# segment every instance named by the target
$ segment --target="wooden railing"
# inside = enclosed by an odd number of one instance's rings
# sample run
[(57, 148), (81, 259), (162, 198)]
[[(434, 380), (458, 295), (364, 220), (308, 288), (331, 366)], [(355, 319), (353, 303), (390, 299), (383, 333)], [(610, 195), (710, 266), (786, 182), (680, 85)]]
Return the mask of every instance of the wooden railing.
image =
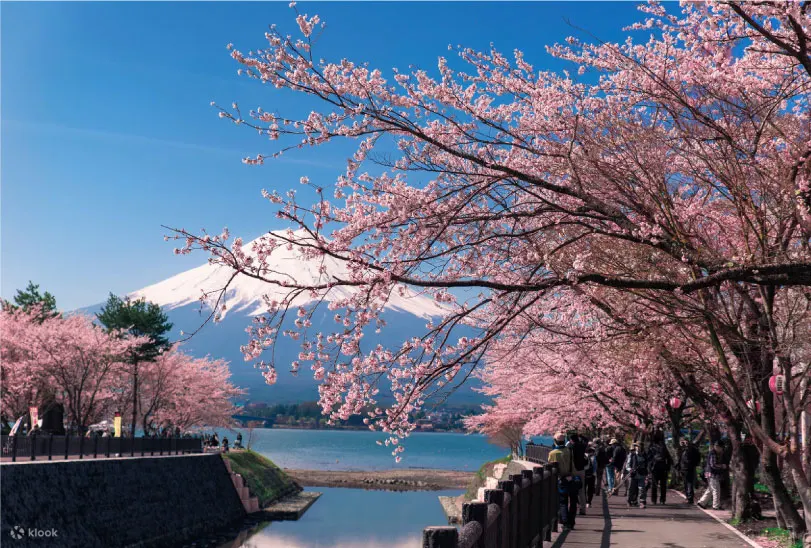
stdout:
[(498, 489), (485, 490), (485, 502), (470, 502), (463, 505), (461, 528), (449, 526), (425, 528), (423, 532), (423, 548), (522, 548), (541, 547), (544, 541), (551, 541), (551, 534), (557, 531), (558, 501), (557, 464), (547, 464), (509, 476), (509, 480), (498, 481)]

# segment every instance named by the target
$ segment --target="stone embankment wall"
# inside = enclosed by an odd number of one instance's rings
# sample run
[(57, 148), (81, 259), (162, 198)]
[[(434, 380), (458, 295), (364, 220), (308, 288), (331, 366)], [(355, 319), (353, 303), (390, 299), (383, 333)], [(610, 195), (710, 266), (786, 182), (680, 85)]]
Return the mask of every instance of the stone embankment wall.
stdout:
[(245, 517), (245, 510), (225, 464), (219, 454), (184, 456), (81, 460), (8, 464), (0, 466), (2, 545), (12, 547), (124, 547), (174, 546), (200, 538), (237, 523)]

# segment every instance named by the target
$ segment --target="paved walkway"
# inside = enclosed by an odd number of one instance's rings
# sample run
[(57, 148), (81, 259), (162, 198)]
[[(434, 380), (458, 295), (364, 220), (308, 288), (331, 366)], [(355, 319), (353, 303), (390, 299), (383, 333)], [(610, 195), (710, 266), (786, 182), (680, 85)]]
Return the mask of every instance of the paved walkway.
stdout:
[(688, 504), (674, 492), (669, 492), (666, 506), (648, 505), (646, 509), (626, 508), (626, 498), (618, 495), (602, 500), (602, 509), (598, 503), (599, 497), (594, 498), (595, 503), (586, 516), (577, 516), (575, 529), (558, 535), (552, 546), (570, 548), (607, 548), (611, 547), (634, 548), (740, 548), (749, 546), (745, 540), (694, 506)]

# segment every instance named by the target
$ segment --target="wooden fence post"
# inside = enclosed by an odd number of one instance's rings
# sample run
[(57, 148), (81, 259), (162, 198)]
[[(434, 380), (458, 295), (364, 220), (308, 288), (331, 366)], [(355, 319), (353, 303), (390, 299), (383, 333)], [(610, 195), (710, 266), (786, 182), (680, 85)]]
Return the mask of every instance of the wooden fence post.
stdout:
[(488, 505), (495, 504), (499, 509), (499, 514), (498, 518), (494, 523), (496, 530), (496, 547), (501, 548), (508, 548), (504, 539), (506, 523), (505, 517), (508, 513), (504, 506), (505, 491), (498, 489), (493, 490), (489, 489), (485, 489), (484, 494), (484, 500)]
[(514, 482), (516, 488), (514, 491), (515, 504), (513, 508), (515, 515), (513, 520), (513, 528), (514, 532), (513, 543), (515, 547), (524, 547), (527, 543), (523, 533), (524, 526), (522, 522), (525, 514), (524, 507), (526, 503), (526, 491), (523, 485), (523, 477), (521, 473), (510, 475), (510, 479)]
[(533, 476), (532, 470), (525, 469), (521, 471), (523, 482), (527, 484), (525, 498), (524, 498), (521, 518), (522, 524), (522, 537), (524, 545), (529, 545), (534, 537), (534, 531), (535, 527), (533, 525), (535, 517), (533, 512), (536, 501), (534, 499)]
[(517, 547), (513, 525), (514, 523), (514, 513), (516, 508), (515, 493), (515, 483), (511, 480), (502, 480), (498, 482), (498, 488), (504, 492), (510, 494), (510, 501), (504, 510), (507, 514), (502, 537), (504, 541), (504, 548), (513, 548)]
[(458, 531), (455, 527), (449, 526), (433, 526), (427, 527), (423, 530), (423, 548), (457, 548), (458, 536)]
[(550, 512), (553, 519), (553, 523), (550, 529), (550, 538), (551, 536), (551, 532), (558, 532), (559, 502), (558, 479), (558, 463), (549, 463), (544, 467), (550, 474), (550, 485), (551, 487), (549, 495)]
[(474, 521), (480, 524), (482, 532), (478, 540), (473, 546), (476, 548), (486, 548), (487, 522), (487, 510), (488, 504), (484, 502), (471, 502), (463, 504), (462, 511), (462, 521), (463, 525)]

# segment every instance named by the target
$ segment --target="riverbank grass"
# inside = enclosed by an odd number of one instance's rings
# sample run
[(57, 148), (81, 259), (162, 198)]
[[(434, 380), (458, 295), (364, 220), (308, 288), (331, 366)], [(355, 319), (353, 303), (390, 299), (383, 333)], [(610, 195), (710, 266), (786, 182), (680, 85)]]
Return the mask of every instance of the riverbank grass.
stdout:
[(512, 460), (512, 456), (508, 456), (484, 463), (475, 474), (475, 475), (464, 495), (464, 500), (468, 501), (475, 499), (478, 495), (478, 489), (484, 487), (486, 478), (493, 475), (494, 467), (498, 464), (504, 464), (508, 463)]
[(243, 450), (223, 453), (222, 457), (230, 462), (232, 471), (241, 475), (245, 483), (249, 488), (252, 495), (258, 497), (260, 508), (264, 508), (283, 497), (301, 492), (303, 488), (269, 459), (251, 450)]

